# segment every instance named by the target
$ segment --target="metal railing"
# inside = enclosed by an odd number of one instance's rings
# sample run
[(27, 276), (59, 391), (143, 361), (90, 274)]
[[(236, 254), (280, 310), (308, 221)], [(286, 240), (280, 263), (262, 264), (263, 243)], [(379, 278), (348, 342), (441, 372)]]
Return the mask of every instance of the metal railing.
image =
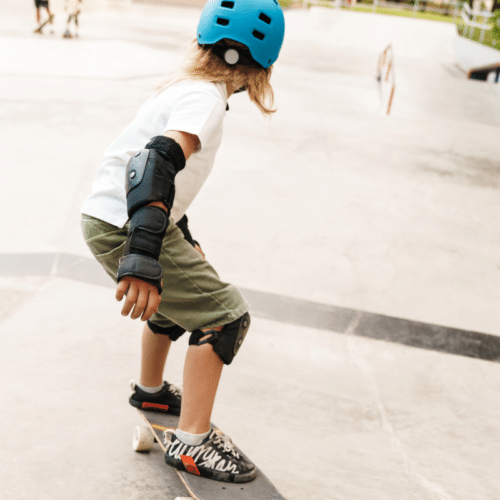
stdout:
[[(393, 100), (395, 92), (395, 84), (394, 69), (392, 45), (391, 44), (380, 54), (378, 62), (376, 78), (379, 83), (382, 104), (387, 115), (389, 115), (391, 110)], [(384, 104), (386, 100), (388, 104)]]
[(393, 2), (386, 0), (373, 0), (373, 5), (372, 10), (375, 12), (378, 7), (384, 7), (399, 10), (413, 11), (413, 15), (416, 16), (419, 11), (424, 12), (428, 12), (442, 14), (447, 14), (454, 17), (457, 17), (459, 13), (459, 0), (452, 0), (441, 5), (437, 6), (435, 2), (424, 0), (415, 0), (413, 4), (401, 2)]
[[(492, 13), (485, 11), (478, 11), (471, 9), (467, 3), (464, 3), (461, 10), (460, 16), (463, 24), (461, 28), (459, 24), (459, 29), (464, 37), (473, 38), (476, 29), (481, 29), (479, 41), (483, 43), (485, 36), (485, 32), (492, 29), (492, 25), (487, 22), (493, 15)], [(478, 22), (478, 19), (481, 19), (485, 22)]]

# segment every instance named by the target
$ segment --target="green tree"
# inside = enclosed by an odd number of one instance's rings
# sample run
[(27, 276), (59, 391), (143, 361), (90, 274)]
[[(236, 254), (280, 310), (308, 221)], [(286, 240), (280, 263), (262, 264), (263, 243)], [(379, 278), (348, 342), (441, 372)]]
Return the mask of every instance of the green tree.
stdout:
[(500, 8), (496, 10), (495, 9), (493, 17), (490, 18), (490, 22), (492, 23), (492, 34), (494, 38), (498, 41), (500, 41)]

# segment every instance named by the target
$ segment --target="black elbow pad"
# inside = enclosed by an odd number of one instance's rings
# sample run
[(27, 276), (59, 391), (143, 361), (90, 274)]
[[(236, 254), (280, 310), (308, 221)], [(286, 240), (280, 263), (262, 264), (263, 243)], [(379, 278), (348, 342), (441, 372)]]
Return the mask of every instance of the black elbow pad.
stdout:
[(133, 277), (144, 281), (156, 286), (160, 294), (162, 290), (161, 282), (163, 271), (158, 261), (161, 250), (162, 242), (168, 226), (168, 215), (163, 208), (148, 205), (154, 202), (161, 202), (171, 211), (175, 194), (174, 180), (176, 175), (185, 165), (185, 158), (181, 147), (173, 139), (161, 136), (154, 138), (146, 147), (131, 158), (127, 165), (126, 172), (126, 182), (127, 210), (130, 221), (130, 227), (123, 257), (120, 260), (117, 277), (118, 281), (126, 277)]
[(154, 138), (146, 147), (131, 158), (126, 169), (127, 212), (130, 218), (140, 208), (154, 202), (162, 202), (171, 210), (175, 194), (175, 187), (174, 183), (176, 174), (185, 167), (185, 159), (182, 149), (175, 140), (162, 136)]

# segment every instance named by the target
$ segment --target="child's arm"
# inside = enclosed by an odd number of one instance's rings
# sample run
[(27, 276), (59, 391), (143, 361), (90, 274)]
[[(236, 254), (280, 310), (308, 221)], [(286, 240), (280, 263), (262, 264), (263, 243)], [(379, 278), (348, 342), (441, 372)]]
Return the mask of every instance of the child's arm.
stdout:
[[(147, 321), (156, 312), (161, 301), (161, 297), (156, 286), (131, 276), (126, 276), (119, 280), (116, 292), (116, 300), (121, 301), (126, 294), (126, 298), (121, 312), (125, 317), (129, 314), (132, 319), (136, 319), (141, 318), (142, 321)], [(186, 161), (197, 148), (200, 139), (195, 135), (177, 131), (167, 131), (164, 135), (176, 141), (183, 151)], [(151, 203), (147, 206), (155, 206), (161, 208), (168, 214), (169, 210), (161, 201)]]

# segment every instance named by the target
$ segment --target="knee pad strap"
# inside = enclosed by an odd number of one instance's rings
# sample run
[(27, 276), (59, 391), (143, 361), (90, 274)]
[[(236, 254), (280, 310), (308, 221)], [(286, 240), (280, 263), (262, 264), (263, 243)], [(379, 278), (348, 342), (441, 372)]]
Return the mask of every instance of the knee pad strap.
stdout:
[[(250, 326), (250, 315), (247, 313), (240, 318), (224, 326), (221, 331), (212, 330), (205, 332), (198, 330), (193, 331), (189, 341), (189, 345), (202, 345), (208, 343), (212, 344), (214, 352), (220, 357), (225, 364), (229, 365), (236, 355), (241, 346)], [(209, 337), (203, 340), (200, 340), (208, 335)]]

